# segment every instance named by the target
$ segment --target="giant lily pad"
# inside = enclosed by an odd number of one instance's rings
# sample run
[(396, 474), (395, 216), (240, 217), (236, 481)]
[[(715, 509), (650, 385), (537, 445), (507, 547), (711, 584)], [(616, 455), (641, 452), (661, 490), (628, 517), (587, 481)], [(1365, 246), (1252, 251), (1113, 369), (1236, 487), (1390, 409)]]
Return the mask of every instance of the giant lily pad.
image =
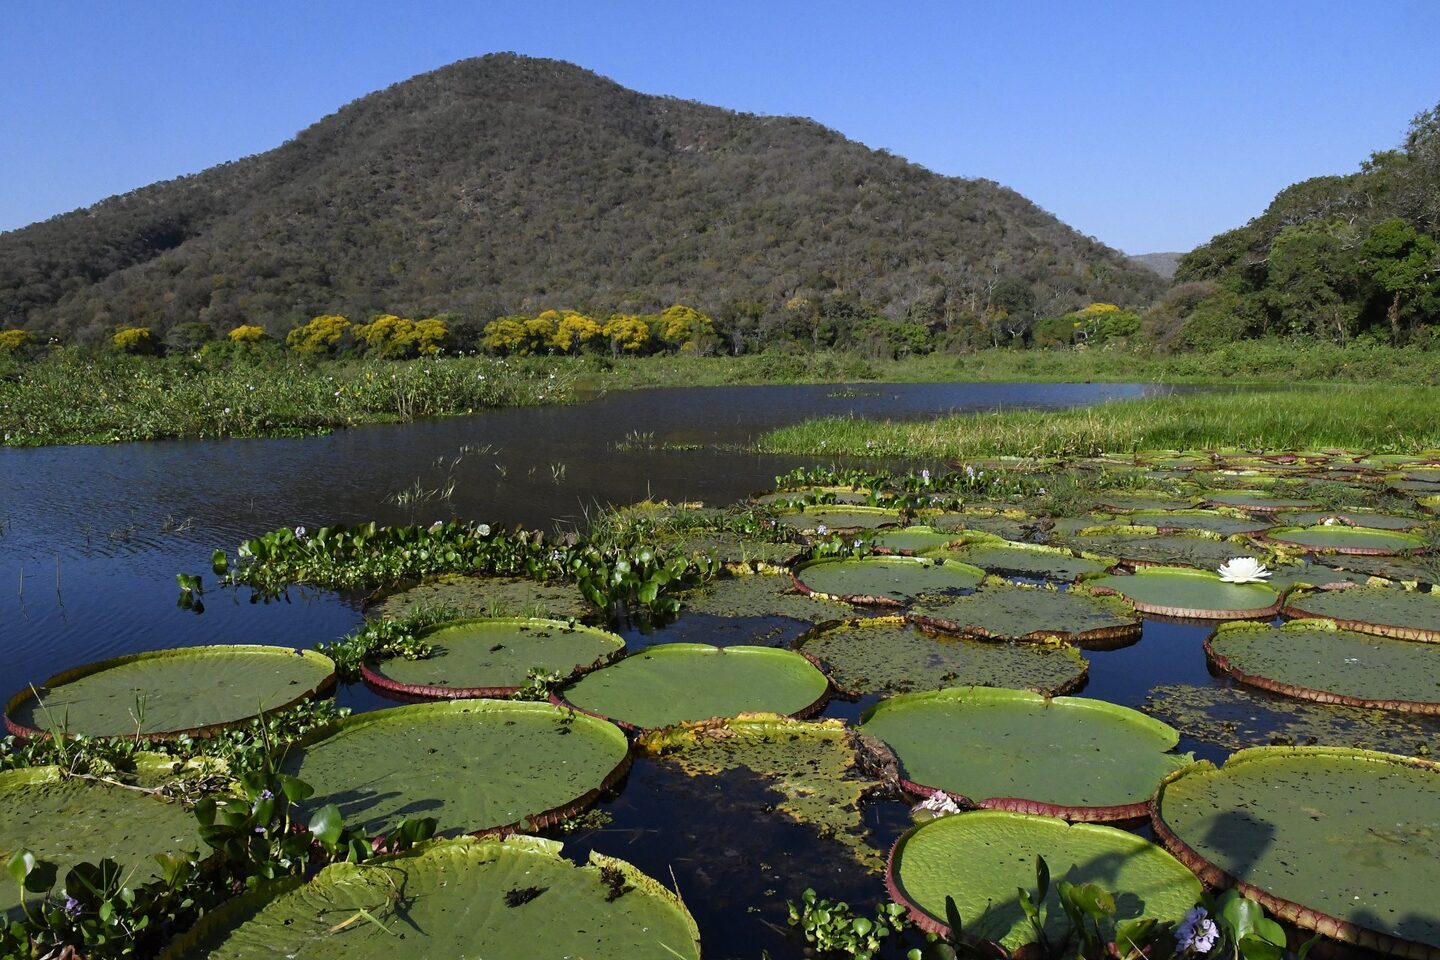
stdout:
[(1141, 624), (1130, 605), (1111, 596), (1091, 596), (1077, 590), (1061, 591), (1051, 588), (989, 583), (972, 595), (952, 599), (923, 601), (913, 606), (908, 615), (912, 621), (926, 628), (981, 638), (1028, 641), (1057, 640), (1106, 647), (1120, 646), (1139, 638)]
[(1440, 765), (1419, 759), (1334, 747), (1263, 747), (1237, 752), (1220, 768), (1201, 762), (1170, 778), (1157, 793), (1153, 812), (1157, 837), (1208, 884), (1237, 887), (1283, 919), (1336, 939), (1386, 953), (1415, 957), (1440, 955), (1440, 899), (1436, 895), (1436, 877), (1440, 875)]
[(677, 895), (630, 864), (592, 852), (584, 868), (563, 857), (560, 843), (533, 837), (511, 837), (504, 840), (465, 838), (428, 843), (410, 852), (366, 864), (338, 863), (327, 867), (308, 883), (288, 879), (228, 902), (171, 945), (162, 960), (237, 960), (261, 957), (302, 957), (315, 960), (389, 960), (396, 957), (571, 957), (600, 960), (700, 960), (699, 930)]
[(1190, 760), (1171, 752), (1180, 738), (1175, 730), (1139, 712), (1103, 701), (1069, 697), (1048, 698), (1025, 691), (977, 687), (900, 695), (881, 702), (863, 714), (861, 730), (889, 744), (899, 758), (907, 788), (924, 795), (940, 792), (985, 807), (1055, 815), (1077, 821), (1118, 821), (1145, 816), (1148, 799), (1161, 779)]
[(481, 577), (462, 575), (443, 575), (409, 588), (383, 595), (368, 614), (375, 618), (396, 618), (417, 607), (442, 605), (454, 607), (463, 615), (473, 617), (540, 617), (560, 619), (580, 618), (593, 614), (596, 610), (585, 598), (577, 586), (566, 583), (546, 583), (524, 578), (506, 577)]
[(1201, 530), (1225, 536), (1254, 534), (1264, 530), (1271, 525), (1266, 521), (1259, 521), (1246, 517), (1209, 510), (1136, 510), (1127, 515), (1131, 523), (1143, 526), (1152, 526), (1161, 532), (1169, 532), (1187, 530)]
[[(69, 869), (79, 863), (111, 858), (127, 870), (133, 870), (132, 882), (137, 885), (159, 876), (159, 868), (151, 856), (203, 849), (194, 815), (178, 802), (169, 802), (114, 784), (65, 776), (58, 767), (46, 766), (0, 772), (0, 862), (7, 862), (19, 849), (30, 849), (38, 859), (56, 865), (56, 879), (62, 880)], [(0, 918), (21, 906), (19, 887), (8, 879), (0, 889)], [(146, 772), (156, 774), (170, 769), (175, 761), (155, 756), (136, 763)]]
[(1156, 567), (1138, 568), (1132, 576), (1104, 575), (1085, 581), (1088, 588), (1100, 593), (1112, 592), (1128, 598), (1141, 612), (1169, 616), (1209, 619), (1237, 619), (1271, 617), (1279, 611), (1281, 602), (1277, 591), (1263, 583), (1229, 583), (1222, 581), (1216, 573), (1183, 567)]
[(367, 684), (383, 693), (409, 698), (436, 698), (453, 699), (509, 696), (525, 685), (532, 671), (548, 674), (558, 673), (567, 679), (599, 665), (623, 651), (625, 641), (613, 633), (568, 622), (539, 619), (472, 619), (444, 623), (423, 633), (421, 639), (433, 648), (429, 656), (415, 660), (399, 657), (364, 664), (361, 672)]
[(244, 645), (217, 645), (151, 651), (92, 663), (51, 677), (41, 688), (26, 688), (11, 698), (4, 715), (7, 728), (17, 736), (139, 736), (165, 738), (182, 735), (207, 736), (261, 714), (284, 709), (332, 689), (336, 680), (334, 662), (318, 653), (283, 647)]
[(1114, 565), (1114, 559), (1093, 554), (1082, 555), (1067, 549), (1031, 544), (1006, 541), (991, 537), (977, 537), (965, 545), (946, 549), (942, 556), (958, 561), (971, 564), (993, 573), (1067, 581), (1072, 581), (1083, 575), (1103, 571)]
[(1252, 512), (1277, 513), (1282, 511), (1311, 509), (1315, 504), (1304, 500), (1283, 498), (1265, 491), (1253, 490), (1238, 490), (1236, 491), (1218, 491), (1208, 494), (1207, 501), (1213, 505), (1231, 507)]
[(1418, 641), (1440, 642), (1440, 594), (1408, 591), (1385, 587), (1356, 587), (1351, 589), (1298, 593), (1289, 599), (1284, 611), (1287, 616), (1299, 618), (1325, 618), (1335, 620), (1339, 626), (1358, 632)]
[(1035, 934), (1016, 896), (1016, 888), (1034, 892), (1037, 855), (1045, 860), (1052, 880), (1044, 901), (1036, 904), (1045, 918), (1044, 928), (1051, 943), (1058, 943), (1069, 930), (1054, 882), (1064, 880), (1076, 885), (1094, 883), (1115, 896), (1117, 921), (1149, 917), (1165, 922), (1178, 922), (1201, 897), (1201, 886), (1188, 869), (1160, 847), (1130, 833), (1097, 824), (1070, 824), (1058, 819), (1007, 811), (983, 810), (936, 818), (910, 830), (895, 843), (887, 868), (887, 885), (892, 899), (908, 908), (912, 919), (924, 930), (949, 938), (957, 934), (947, 924), (946, 897), (953, 897), (967, 940), (996, 943), (1010, 952), (1034, 941)]
[(685, 556), (700, 554), (711, 555), (728, 569), (748, 572), (784, 568), (798, 557), (805, 548), (799, 544), (762, 540), (727, 532), (704, 532), (699, 534), (674, 541), (669, 544), (674, 554)]
[(828, 694), (828, 678), (812, 663), (799, 653), (758, 646), (715, 647), (703, 644), (673, 643), (650, 647), (571, 683), (560, 692), (566, 702), (583, 711), (608, 718), (632, 729), (652, 729), (679, 723), (760, 711), (803, 717), (819, 710)]
[(1334, 520), (1346, 525), (1376, 529), (1397, 530), (1410, 530), (1425, 524), (1425, 519), (1386, 514), (1373, 511), (1349, 509), (1337, 511), (1326, 511), (1322, 510), (1286, 512), (1278, 515), (1275, 519), (1282, 524), (1290, 526), (1312, 526), (1323, 523), (1327, 520)]
[(784, 646), (804, 633), (812, 623), (853, 616), (853, 609), (847, 604), (805, 596), (796, 589), (789, 573), (782, 575), (758, 574), (720, 577), (682, 595), (682, 616), (666, 628), (664, 634), (667, 641), (696, 641), (720, 645), (743, 644)]
[(943, 532), (928, 526), (913, 526), (900, 529), (892, 529), (879, 531), (866, 540), (875, 550), (905, 555), (914, 555), (943, 546), (955, 540), (957, 535), (952, 532)]
[[(862, 737), (839, 721), (798, 721), (774, 715), (754, 714), (745, 717), (686, 724), (645, 734), (637, 742), (637, 748), (677, 764), (690, 776), (713, 776), (738, 767), (756, 774), (784, 797), (775, 809), (794, 820), (815, 826), (823, 835), (843, 843), (864, 866), (878, 873), (883, 867), (883, 856), (871, 844), (860, 804), (867, 793), (884, 788), (883, 780), (865, 771), (878, 766), (875, 741)], [(893, 759), (886, 761), (893, 772)]]
[(1333, 588), (1344, 585), (1372, 583), (1376, 577), (1362, 571), (1337, 569), (1320, 563), (1297, 561), (1276, 565), (1266, 582), (1278, 592), (1283, 593), (1292, 588), (1300, 586), (1311, 588)]
[(1424, 584), (1433, 586), (1440, 583), (1440, 557), (1433, 553), (1403, 557), (1388, 557), (1341, 555), (1325, 557), (1326, 565), (1338, 567), (1354, 573), (1361, 573), (1413, 587)]
[(752, 498), (756, 504), (787, 504), (797, 501), (803, 502), (821, 500), (838, 504), (863, 505), (870, 503), (870, 492), (863, 490), (858, 490), (844, 486), (805, 486), (761, 494)]
[(1333, 524), (1321, 525), (1306, 527), (1277, 527), (1267, 532), (1265, 538), (1282, 544), (1299, 546), (1315, 552), (1364, 555), (1392, 555), (1412, 552), (1425, 548), (1425, 541), (1419, 537), (1403, 532)]
[(1112, 526), (1105, 528), (1088, 530), (1068, 541), (1076, 548), (1121, 558), (1128, 566), (1185, 566), (1200, 569), (1213, 569), (1232, 557), (1251, 557), (1258, 560), (1265, 560), (1268, 554), (1239, 539), (1227, 539), (1201, 531), (1167, 534), (1160, 534), (1156, 528), (1137, 526)]
[(922, 594), (941, 595), (972, 589), (984, 578), (984, 571), (967, 563), (952, 560), (911, 557), (868, 557), (818, 560), (800, 565), (794, 574), (797, 588), (814, 596), (864, 605), (899, 606)]
[(984, 532), (1010, 540), (1021, 540), (1026, 534), (1027, 529), (1036, 522), (1036, 518), (1018, 510), (985, 509), (949, 512), (925, 516), (926, 522), (933, 528), (942, 532), (957, 532), (961, 531)]
[(857, 506), (811, 506), (795, 512), (780, 514), (778, 518), (782, 523), (809, 535), (830, 531), (846, 531), (876, 528), (886, 526), (897, 525), (901, 519), (899, 511), (875, 507)]
[(1217, 668), (1245, 683), (1282, 694), (1321, 702), (1440, 715), (1440, 659), (1435, 650), (1414, 642), (1341, 630), (1329, 620), (1297, 620), (1278, 627), (1265, 624), (1243, 623), (1223, 624), (1205, 643), (1206, 654)]
[(623, 776), (629, 765), (628, 740), (622, 731), (605, 721), (536, 701), (459, 700), (405, 706), (356, 715), (307, 736), (285, 757), (284, 769), (311, 784), (316, 792), (307, 802), (309, 809), (337, 803), (346, 821), (378, 832), (407, 817), (434, 816), (444, 834), (491, 832), (514, 828), (539, 829), (584, 809)]
[(837, 686), (853, 694), (891, 694), (966, 685), (1015, 687), (1053, 695), (1073, 691), (1084, 684), (1088, 666), (1084, 658), (1070, 648), (984, 642), (959, 638), (933, 638), (907, 625), (901, 617), (875, 617), (822, 625), (805, 636), (800, 648), (826, 665)]

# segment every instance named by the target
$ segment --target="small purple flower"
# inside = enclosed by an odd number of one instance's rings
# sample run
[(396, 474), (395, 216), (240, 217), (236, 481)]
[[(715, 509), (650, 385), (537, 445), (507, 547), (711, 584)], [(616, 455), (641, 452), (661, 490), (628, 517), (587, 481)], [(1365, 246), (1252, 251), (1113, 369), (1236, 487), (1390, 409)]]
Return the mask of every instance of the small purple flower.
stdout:
[(1177, 950), (1186, 954), (1205, 955), (1213, 948), (1219, 937), (1219, 930), (1215, 923), (1210, 919), (1204, 907), (1197, 906), (1187, 913), (1184, 920), (1174, 933)]
[(294, 527), (294, 534), (297, 539), (303, 540), (306, 535), (306, 529), (303, 525)]
[(818, 524), (816, 530), (817, 534), (822, 536), (828, 533), (828, 528), (824, 523)]
[(921, 474), (922, 482), (928, 485), (930, 483), (931, 477), (930, 471), (927, 469), (922, 469)]
[(273, 798), (274, 794), (268, 789), (263, 789), (258, 796), (258, 800), (268, 800)]
[(974, 480), (975, 476), (975, 471), (972, 465), (965, 465), (965, 473), (968, 479)]
[(63, 909), (66, 914), (73, 918), (77, 917), (83, 912), (83, 908), (79, 901), (72, 896), (67, 896), (63, 905)]

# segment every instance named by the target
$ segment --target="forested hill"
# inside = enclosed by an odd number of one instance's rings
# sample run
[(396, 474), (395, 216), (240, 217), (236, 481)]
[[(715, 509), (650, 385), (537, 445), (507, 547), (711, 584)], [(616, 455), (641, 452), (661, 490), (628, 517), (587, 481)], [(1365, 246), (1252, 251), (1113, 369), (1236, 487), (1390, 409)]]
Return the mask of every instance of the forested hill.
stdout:
[(166, 330), (197, 321), (217, 331), (257, 322), (278, 333), (317, 314), (451, 314), (477, 323), (505, 313), (550, 308), (642, 312), (680, 301), (725, 318), (744, 314), (757, 329), (797, 312), (784, 306), (800, 300), (943, 328), (1026, 325), (1094, 301), (1143, 306), (1164, 286), (1155, 275), (1067, 226), (1013, 191), (987, 180), (944, 177), (804, 119), (756, 116), (632, 91), (571, 64), (510, 55), (465, 60), (357, 100), (271, 151), (143, 189), (0, 236), (0, 325), (94, 342), (125, 323)]
[(1344, 343), (1357, 337), (1440, 346), (1440, 108), (1417, 114), (1398, 148), (1375, 152), (1356, 173), (1309, 179), (1282, 190), (1264, 212), (1244, 226), (1220, 235), (1181, 258), (1175, 277), (1178, 285), (1151, 313), (1152, 329), (1178, 346), (1204, 347), (1231, 340), (1270, 335), (1310, 337)]

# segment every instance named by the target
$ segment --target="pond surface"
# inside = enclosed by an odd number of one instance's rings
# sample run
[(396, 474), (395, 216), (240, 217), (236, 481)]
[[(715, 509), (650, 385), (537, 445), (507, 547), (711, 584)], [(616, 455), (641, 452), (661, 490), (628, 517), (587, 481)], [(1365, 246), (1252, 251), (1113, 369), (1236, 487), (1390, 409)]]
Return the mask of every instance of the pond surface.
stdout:
[[(364, 522), (425, 522), (448, 517), (562, 530), (581, 527), (599, 507), (650, 498), (726, 504), (773, 485), (774, 476), (815, 459), (744, 453), (746, 441), (771, 428), (824, 414), (916, 419), (954, 411), (1023, 407), (1058, 408), (1165, 391), (1151, 385), (923, 384), (905, 385), (738, 387), (650, 390), (616, 394), (579, 406), (514, 409), (419, 424), (363, 427), (319, 438), (158, 443), (0, 451), (0, 629), (5, 694), (66, 668), (123, 653), (187, 644), (249, 642), (308, 647), (350, 632), (362, 619), (359, 599), (293, 589), (287, 602), (251, 603), (247, 593), (211, 592), (199, 615), (176, 608), (176, 572), (210, 574), (210, 553), (279, 526)], [(859, 869), (845, 847), (772, 812), (774, 791), (753, 775), (686, 776), (671, 764), (640, 759), (617, 793), (600, 805), (614, 819), (606, 827), (564, 839), (574, 856), (592, 848), (628, 860), (669, 886), (672, 878), (699, 922), (706, 958), (800, 957), (804, 946), (785, 922), (785, 903), (809, 887), (867, 911), (883, 897), (883, 882)], [(1139, 707), (1155, 686), (1214, 687), (1201, 646), (1209, 626), (1147, 620), (1141, 642), (1119, 650), (1085, 653), (1092, 666), (1083, 695)], [(905, 804), (880, 802), (864, 810), (873, 841), (882, 850), (911, 823)], [(682, 622), (646, 635), (626, 632), (632, 648), (675, 639), (704, 640)], [(389, 705), (357, 684), (341, 689), (340, 702), (360, 710)], [(832, 701), (823, 715), (853, 721), (875, 698)], [(1181, 747), (1219, 760), (1222, 748), (1185, 739)], [(708, 637), (719, 644), (748, 641), (744, 636)], [(695, 450), (658, 449), (664, 445), (699, 445)]]

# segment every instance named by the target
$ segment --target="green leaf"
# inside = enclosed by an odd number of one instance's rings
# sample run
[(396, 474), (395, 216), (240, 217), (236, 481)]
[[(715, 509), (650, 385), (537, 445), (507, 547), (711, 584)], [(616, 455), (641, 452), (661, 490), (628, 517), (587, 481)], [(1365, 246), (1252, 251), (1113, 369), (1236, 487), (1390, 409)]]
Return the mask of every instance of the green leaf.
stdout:
[(338, 806), (332, 803), (326, 805), (315, 812), (309, 823), (309, 832), (327, 846), (334, 846), (340, 838), (344, 828), (343, 819)]
[(7, 869), (14, 882), (23, 885), (26, 879), (35, 868), (36, 864), (36, 857), (29, 849), (19, 849), (7, 860)]

